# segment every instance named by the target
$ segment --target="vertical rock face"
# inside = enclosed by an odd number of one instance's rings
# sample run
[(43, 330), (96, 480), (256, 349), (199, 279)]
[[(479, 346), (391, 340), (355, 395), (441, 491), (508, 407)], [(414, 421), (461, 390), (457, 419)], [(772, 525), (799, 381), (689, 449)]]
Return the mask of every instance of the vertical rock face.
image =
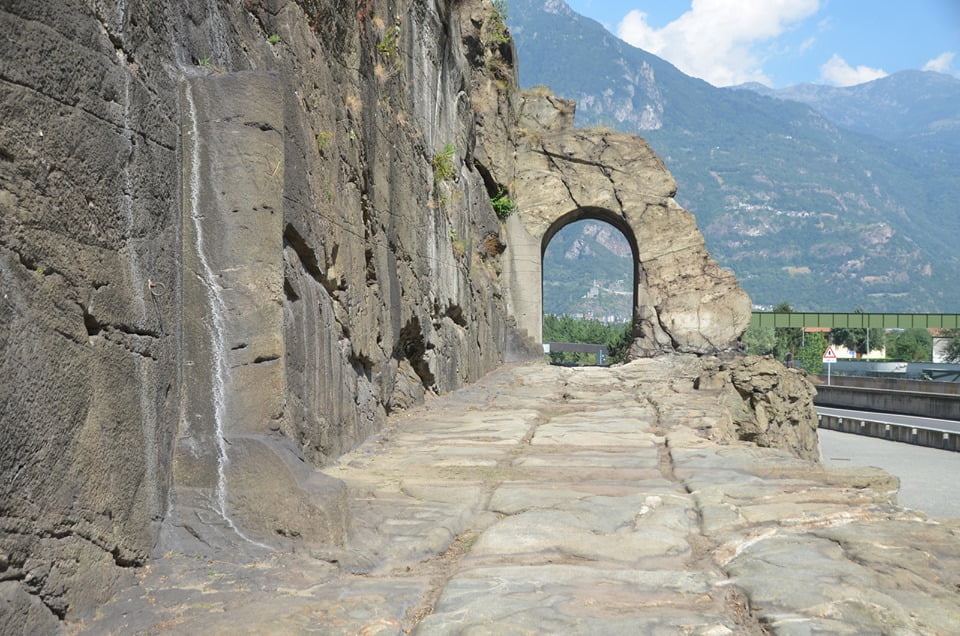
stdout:
[(62, 617), (92, 605), (110, 593), (123, 567), (140, 563), (152, 548), (168, 499), (172, 439), (178, 415), (179, 170), (175, 80), (170, 74), (170, 34), (153, 31), (164, 22), (164, 9), (157, 6), (134, 17), (123, 13), (123, 3), (5, 2), (0, 12), (0, 84), (0, 340), (0, 578), (17, 580), (27, 594), (8, 597)]
[(178, 472), (186, 473), (177, 482), (216, 487), (218, 464), (224, 463), (218, 437), (264, 432), (281, 425), (284, 397), (281, 244), (283, 159), (282, 110), (276, 97), (279, 85), (274, 75), (248, 72), (187, 78), (181, 83), (182, 155), (182, 187), (183, 347), (180, 431), (178, 437)]
[[(216, 526), (217, 457), (227, 457), (228, 510), (264, 506), (257, 485), (273, 479), (272, 488), (317, 493), (335, 501), (325, 511), (331, 536), (342, 535), (346, 524), (334, 484), (317, 484), (307, 462), (319, 464), (349, 449), (378, 428), (388, 412), (473, 380), (497, 364), (516, 338), (503, 309), (498, 279), (501, 227), (488, 202), (494, 182), (475, 166), (484, 158), (510, 154), (492, 142), (478, 148), (475, 130), (498, 127), (497, 112), (509, 110), (510, 50), (492, 40), (489, 3), (367, 0), (348, 6), (332, 0), (158, 1), (67, 0), (57, 3), (11, 0), (0, 11), (0, 76), (0, 288), (0, 434), (0, 578), (20, 581), (16, 590), (6, 585), (3, 598), (24, 615), (82, 616), (111, 592), (125, 566), (140, 565), (155, 548), (161, 525), (186, 525), (178, 507), (189, 506)], [(211, 180), (203, 209), (190, 210), (190, 170), (217, 163), (202, 150), (196, 167), (188, 93), (197, 107), (196, 127), (219, 126), (220, 143), (245, 162), (229, 187), (217, 189)], [(260, 526), (253, 515), (241, 520), (256, 537), (301, 534), (288, 514), (302, 499), (273, 498)], [(225, 454), (218, 445), (213, 395), (218, 364), (241, 399), (224, 408)], [(259, 234), (276, 259), (261, 268), (248, 240)], [(254, 315), (242, 299), (244, 286), (274, 309)], [(245, 86), (253, 87), (235, 121), (229, 111)], [(213, 213), (247, 218), (227, 232)], [(254, 322), (267, 324), (268, 341), (243, 329)], [(270, 190), (270, 210), (246, 193)], [(224, 108), (204, 123), (201, 102)], [(202, 234), (209, 273), (197, 255), (198, 227)], [(213, 336), (217, 306), (223, 313), (223, 336)]]

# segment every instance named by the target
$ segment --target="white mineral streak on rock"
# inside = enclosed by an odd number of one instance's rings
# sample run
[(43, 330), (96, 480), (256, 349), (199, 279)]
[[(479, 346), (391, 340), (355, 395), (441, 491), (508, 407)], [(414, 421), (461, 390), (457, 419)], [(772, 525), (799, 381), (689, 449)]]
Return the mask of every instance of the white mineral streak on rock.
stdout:
[(731, 545), (721, 547), (717, 552), (718, 561), (721, 566), (726, 565), (741, 554), (745, 550), (759, 543), (776, 535), (778, 530), (772, 528), (767, 528), (751, 536), (744, 541)]
[(226, 358), (226, 341), (225, 304), (222, 294), (223, 290), (217, 279), (206, 253), (202, 216), (200, 209), (200, 140), (196, 107), (193, 97), (191, 84), (187, 81), (185, 93), (191, 127), (190, 132), (192, 140), (189, 181), (190, 191), (190, 217), (194, 225), (196, 254), (201, 267), (199, 277), (206, 291), (210, 306), (210, 319), (207, 323), (210, 328), (212, 366), (212, 381), (214, 412), (215, 435), (217, 446), (217, 484), (215, 492), (216, 510), (230, 528), (243, 540), (266, 549), (273, 549), (248, 537), (235, 525), (227, 510), (227, 483), (226, 472), (229, 461), (224, 430), (227, 408), (227, 388), (229, 381), (229, 369)]

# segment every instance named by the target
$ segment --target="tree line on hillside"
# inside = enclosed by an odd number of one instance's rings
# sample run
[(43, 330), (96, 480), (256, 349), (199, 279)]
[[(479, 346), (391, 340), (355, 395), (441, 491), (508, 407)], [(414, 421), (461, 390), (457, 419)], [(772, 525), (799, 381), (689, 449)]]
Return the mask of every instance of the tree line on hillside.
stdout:
[[(829, 333), (829, 341), (822, 332), (806, 332), (800, 328), (789, 328), (755, 327), (751, 326), (742, 337), (748, 355), (772, 355), (781, 360), (791, 359), (811, 374), (819, 375), (823, 371), (822, 356), (829, 344), (842, 346), (854, 352), (859, 357), (882, 347), (886, 348), (886, 359), (909, 362), (932, 361), (933, 347), (933, 337), (927, 329), (920, 328), (886, 332), (878, 328), (834, 328)], [(943, 330), (940, 335), (951, 339), (946, 355), (947, 362), (960, 362), (960, 330)], [(776, 306), (773, 311), (779, 313), (793, 313), (792, 305), (784, 302)], [(855, 313), (863, 313), (859, 308)]]

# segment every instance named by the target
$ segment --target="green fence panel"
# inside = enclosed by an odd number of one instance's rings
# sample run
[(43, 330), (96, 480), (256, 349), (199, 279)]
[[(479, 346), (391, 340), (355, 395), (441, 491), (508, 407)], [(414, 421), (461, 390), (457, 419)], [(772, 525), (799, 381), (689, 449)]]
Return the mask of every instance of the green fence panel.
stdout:
[(801, 312), (785, 313), (763, 312), (753, 312), (750, 325), (757, 327), (791, 328), (814, 327), (839, 328), (874, 328), (887, 329), (891, 328), (904, 329), (918, 328), (929, 329), (935, 328), (956, 329), (960, 326), (960, 314), (911, 314), (889, 313), (819, 313)]

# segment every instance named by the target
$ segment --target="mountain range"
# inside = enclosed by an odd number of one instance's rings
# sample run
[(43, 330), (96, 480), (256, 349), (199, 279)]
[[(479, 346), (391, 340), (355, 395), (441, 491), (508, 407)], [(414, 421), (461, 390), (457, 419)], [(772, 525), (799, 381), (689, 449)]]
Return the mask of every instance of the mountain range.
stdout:
[(528, 88), (544, 84), (557, 95), (577, 101), (577, 125), (608, 127), (645, 137), (679, 182), (678, 202), (696, 215), (712, 254), (720, 264), (733, 270), (757, 306), (771, 306), (785, 300), (800, 310), (817, 311), (954, 312), (960, 310), (960, 148), (960, 80), (938, 73), (907, 71), (852, 88), (805, 85), (776, 90), (759, 85), (719, 88), (684, 74), (663, 59), (621, 41), (595, 21), (576, 14), (561, 0), (510, 0), (508, 22), (518, 50), (521, 85)]
[(632, 276), (632, 252), (629, 244), (620, 232), (607, 223), (586, 220), (568, 224), (553, 237), (544, 255), (543, 296), (544, 313), (556, 315), (569, 315), (580, 318), (593, 319), (608, 323), (625, 323), (630, 321), (633, 301)]

